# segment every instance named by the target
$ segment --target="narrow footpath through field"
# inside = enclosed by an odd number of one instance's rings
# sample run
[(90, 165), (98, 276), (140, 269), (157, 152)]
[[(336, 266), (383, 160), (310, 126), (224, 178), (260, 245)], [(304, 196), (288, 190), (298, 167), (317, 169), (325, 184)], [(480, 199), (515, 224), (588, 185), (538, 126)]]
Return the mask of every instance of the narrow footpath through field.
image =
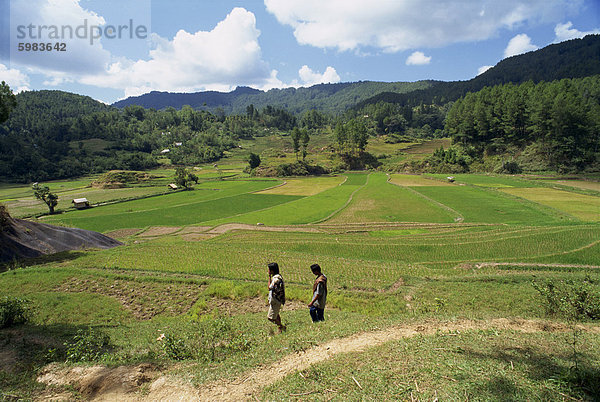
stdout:
[[(108, 401), (112, 400), (129, 401), (151, 400), (204, 401), (226, 400), (231, 401), (256, 400), (263, 389), (291, 374), (297, 372), (342, 353), (359, 352), (389, 342), (420, 335), (430, 335), (441, 332), (494, 329), (520, 331), (526, 333), (543, 332), (563, 332), (569, 330), (566, 325), (550, 321), (500, 318), (486, 321), (463, 320), (451, 322), (442, 322), (431, 320), (420, 323), (397, 326), (378, 331), (366, 332), (330, 341), (304, 351), (289, 355), (278, 361), (266, 366), (260, 366), (234, 379), (226, 379), (205, 384), (199, 389), (170, 377), (162, 376), (153, 369), (142, 365), (129, 368), (119, 367), (111, 369), (103, 367), (74, 368), (65, 372), (58, 368), (49, 367), (37, 380), (47, 384), (72, 386), (89, 399), (99, 401)], [(580, 326), (580, 330), (600, 334), (600, 326)], [(137, 393), (140, 385), (149, 382), (145, 395)], [(44, 395), (41, 400), (60, 400), (60, 395)]]

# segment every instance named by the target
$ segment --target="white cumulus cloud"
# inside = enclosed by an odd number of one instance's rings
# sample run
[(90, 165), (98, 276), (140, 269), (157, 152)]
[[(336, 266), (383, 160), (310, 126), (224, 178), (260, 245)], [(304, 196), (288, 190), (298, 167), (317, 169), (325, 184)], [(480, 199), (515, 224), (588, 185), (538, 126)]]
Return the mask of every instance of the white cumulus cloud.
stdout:
[(482, 74), (494, 66), (490, 65), (485, 65), (480, 67), (479, 67), (477, 75), (481, 75)]
[(502, 29), (512, 29), (526, 23), (550, 20), (559, 16), (574, 12), (581, 8), (583, 0), (501, 0), (466, 1), (450, 0), (437, 1), (429, 0), (371, 0), (367, 2), (360, 0), (264, 0), (267, 11), (274, 15), (281, 24), (292, 26), (297, 43), (310, 45), (321, 48), (332, 48), (341, 51), (359, 51), (363, 47), (373, 47), (388, 52), (396, 52), (410, 49), (438, 47), (453, 43), (485, 40), (495, 35)]
[(517, 55), (538, 49), (539, 47), (531, 43), (531, 38), (526, 34), (518, 34), (510, 40), (504, 52), (504, 59), (512, 56)]
[(128, 96), (154, 90), (185, 92), (209, 89), (227, 91), (238, 85), (250, 85), (258, 87), (269, 87), (278, 86), (280, 82), (276, 76), (277, 72), (269, 69), (268, 64), (263, 60), (258, 39), (260, 32), (256, 27), (256, 20), (254, 14), (242, 8), (234, 8), (226, 18), (217, 24), (213, 30), (190, 33), (184, 30), (179, 30), (173, 39), (169, 40), (153, 34), (152, 38), (155, 48), (149, 52), (150, 60), (118, 60), (110, 64), (105, 74), (83, 76), (80, 81), (86, 84), (111, 87), (124, 87)]
[(14, 93), (18, 93), (20, 92), (29, 90), (29, 77), (18, 69), (9, 69), (5, 64), (0, 64), (0, 81), (5, 81), (9, 86)]
[(578, 38), (582, 38), (587, 35), (592, 34), (600, 34), (600, 29), (597, 28), (589, 31), (580, 31), (574, 28), (572, 22), (570, 21), (563, 24), (560, 23), (556, 25), (554, 30), (555, 34), (555, 43)]
[[(56, 86), (71, 82), (123, 90), (125, 96), (139, 95), (153, 90), (179, 92), (210, 90), (230, 91), (241, 84), (263, 89), (285, 86), (277, 77), (277, 70), (271, 69), (263, 57), (258, 39), (261, 33), (257, 28), (255, 14), (237, 6), (211, 30), (192, 32), (180, 29), (173, 38), (165, 38), (150, 32), (146, 42), (142, 41), (141, 46), (149, 44), (148, 53), (138, 58), (116, 56), (103, 48), (102, 43), (107, 38), (100, 38), (91, 45), (89, 39), (67, 41), (67, 52), (24, 52), (18, 57), (11, 57), (13, 64), (26, 68), (32, 74), (43, 74), (45, 78), (44, 85)], [(77, 26), (87, 19), (87, 25), (109, 26), (103, 17), (82, 7), (79, 0), (15, 0), (11, 5), (11, 30), (16, 30), (16, 26), (31, 23), (38, 25)], [(325, 71), (325, 78), (335, 78), (330, 71)]]
[(298, 73), (303, 86), (310, 86), (323, 83), (336, 83), (340, 82), (341, 78), (333, 67), (329, 66), (326, 68), (325, 72), (321, 74), (312, 70), (311, 68), (304, 64), (300, 69)]
[(406, 65), (425, 65), (430, 63), (432, 58), (431, 56), (425, 56), (425, 54), (424, 53), (419, 51), (414, 51), (406, 60)]

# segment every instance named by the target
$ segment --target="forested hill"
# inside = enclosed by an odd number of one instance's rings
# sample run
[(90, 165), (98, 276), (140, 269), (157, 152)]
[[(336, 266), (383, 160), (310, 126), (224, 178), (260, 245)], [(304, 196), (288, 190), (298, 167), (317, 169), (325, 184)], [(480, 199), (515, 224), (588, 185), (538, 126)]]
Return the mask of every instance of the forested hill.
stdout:
[(22, 129), (34, 131), (41, 127), (47, 128), (48, 122), (59, 123), (63, 122), (71, 118), (76, 118), (97, 112), (105, 112), (115, 108), (95, 100), (90, 97), (57, 90), (41, 90), (39, 91), (29, 91), (23, 92), (17, 95), (17, 107), (11, 112), (9, 121), (8, 123), (9, 127), (18, 127)]
[(405, 94), (401, 94), (390, 92), (381, 93), (357, 104), (355, 108), (359, 109), (369, 104), (381, 102), (395, 103), (403, 105), (436, 104), (441, 105), (458, 99), (469, 92), (476, 92), (486, 87), (510, 83), (518, 84), (530, 81), (537, 83), (543, 81), (548, 82), (565, 78), (580, 78), (600, 74), (600, 35), (589, 35), (581, 39), (575, 39), (548, 46), (539, 50), (511, 57), (500, 61), (497, 65), (469, 81), (443, 82), (435, 82), (431, 87)]
[(358, 103), (382, 92), (399, 93), (405, 93), (430, 87), (435, 81), (401, 82), (388, 83), (384, 82), (363, 81), (352, 83), (320, 84), (305, 88), (296, 88), (274, 89), (265, 92), (246, 87), (239, 87), (234, 91), (227, 93), (211, 91), (192, 93), (151, 92), (137, 97), (131, 97), (117, 102), (112, 105), (120, 108), (130, 105), (137, 105), (149, 108), (162, 109), (168, 107), (180, 109), (185, 105), (190, 105), (195, 109), (199, 109), (215, 111), (219, 107), (226, 113), (245, 113), (246, 107), (251, 104), (260, 109), (268, 105), (276, 105), (282, 107), (295, 114), (300, 114), (307, 110), (313, 109), (336, 114), (343, 112)]
[(170, 107), (180, 109), (185, 105), (189, 105), (196, 109), (211, 109), (219, 107), (226, 108), (230, 108), (236, 98), (244, 96), (250, 96), (262, 93), (262, 91), (247, 87), (239, 87), (231, 92), (227, 92), (209, 91), (193, 93), (175, 93), (155, 91), (142, 95), (128, 98), (114, 103), (113, 106), (121, 108), (131, 105), (137, 105), (146, 108), (153, 108), (158, 110)]

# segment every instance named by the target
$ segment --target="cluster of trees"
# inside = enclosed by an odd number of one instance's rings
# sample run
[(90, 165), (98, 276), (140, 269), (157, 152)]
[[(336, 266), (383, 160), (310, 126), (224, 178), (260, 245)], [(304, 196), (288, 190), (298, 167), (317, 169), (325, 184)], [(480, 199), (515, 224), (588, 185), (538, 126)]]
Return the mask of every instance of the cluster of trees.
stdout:
[[(190, 165), (217, 161), (223, 156), (223, 152), (236, 146), (238, 139), (249, 139), (269, 133), (273, 130), (290, 131), (299, 126), (311, 131), (321, 129), (329, 123), (330, 117), (316, 111), (308, 111), (298, 118), (285, 109), (271, 106), (258, 110), (251, 105), (244, 114), (227, 116), (223, 113), (212, 113), (186, 106), (178, 110), (171, 107), (162, 110), (148, 109), (134, 105), (119, 109), (105, 105), (88, 97), (57, 91), (35, 91), (21, 93), (15, 97), (6, 84), (1, 88), (0, 131), (0, 177), (10, 181), (32, 182), (71, 177), (114, 169), (127, 170), (144, 170), (157, 166), (159, 157), (167, 156), (173, 164)], [(305, 137), (301, 142), (305, 156), (308, 142)]]
[(477, 155), (516, 155), (525, 151), (530, 154), (534, 153), (546, 162), (549, 169), (560, 171), (579, 171), (597, 160), (600, 149), (600, 75), (578, 79), (565, 79), (548, 83), (544, 82), (536, 84), (529, 82), (518, 85), (509, 84), (485, 88), (478, 92), (468, 94), (454, 103), (446, 117), (445, 130), (452, 138), (454, 143), (473, 148)]
[(448, 109), (448, 105), (441, 106), (433, 104), (426, 104), (422, 103), (415, 106), (398, 104), (380, 101), (376, 103), (366, 105), (359, 109), (348, 113), (356, 117), (363, 117), (370, 132), (376, 135), (387, 135), (386, 141), (392, 143), (401, 142), (409, 139), (420, 139), (439, 138), (443, 137), (444, 120)]

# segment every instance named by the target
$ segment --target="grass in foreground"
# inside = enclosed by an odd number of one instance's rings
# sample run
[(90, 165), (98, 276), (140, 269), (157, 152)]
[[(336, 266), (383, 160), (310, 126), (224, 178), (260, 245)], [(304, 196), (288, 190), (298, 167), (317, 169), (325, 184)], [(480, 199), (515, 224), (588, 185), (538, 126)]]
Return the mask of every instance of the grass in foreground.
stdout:
[(330, 360), (294, 374), (265, 390), (261, 399), (270, 400), (290, 399), (295, 400), (434, 400), (537, 400), (560, 401), (576, 398), (594, 400), (600, 393), (600, 370), (595, 363), (600, 359), (600, 335), (586, 334), (580, 336), (579, 373), (573, 373), (573, 356), (568, 333), (542, 333), (528, 334), (512, 331), (484, 330), (467, 330), (423, 336), (392, 342), (368, 351), (337, 356)]

